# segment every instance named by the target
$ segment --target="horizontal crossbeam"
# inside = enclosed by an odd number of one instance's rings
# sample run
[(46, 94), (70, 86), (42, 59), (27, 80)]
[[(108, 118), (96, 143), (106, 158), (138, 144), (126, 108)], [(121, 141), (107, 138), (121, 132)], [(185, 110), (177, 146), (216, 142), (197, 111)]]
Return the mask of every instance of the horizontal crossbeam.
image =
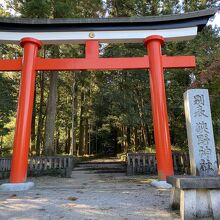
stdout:
[[(149, 60), (147, 55), (143, 57), (118, 58), (94, 58), (90, 57), (86, 58), (74, 58), (56, 59), (52, 59), (36, 58), (35, 67), (36, 71), (53, 71), (88, 70), (118, 70), (141, 69), (149, 69)], [(173, 68), (194, 68), (196, 65), (194, 56), (178, 56), (172, 57), (166, 56), (162, 56), (162, 60), (164, 69)], [(23, 59), (19, 58), (15, 60), (0, 60), (0, 71), (20, 71), (22, 66), (22, 60)]]

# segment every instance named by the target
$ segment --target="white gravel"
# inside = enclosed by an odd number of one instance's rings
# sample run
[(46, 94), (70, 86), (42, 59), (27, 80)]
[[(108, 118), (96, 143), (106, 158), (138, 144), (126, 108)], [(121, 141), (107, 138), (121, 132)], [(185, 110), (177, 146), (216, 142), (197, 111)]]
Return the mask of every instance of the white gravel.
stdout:
[(28, 178), (35, 183), (35, 187), (30, 190), (22, 192), (0, 192), (0, 220), (26, 219), (33, 220), (56, 220), (60, 219), (83, 220), (133, 220), (162, 219), (180, 219), (179, 214), (174, 212), (169, 209), (169, 205), (170, 189), (165, 189), (161, 190), (150, 186), (151, 178), (144, 176), (128, 177), (123, 174), (100, 174), (93, 171), (73, 171), (72, 178), (47, 177)]

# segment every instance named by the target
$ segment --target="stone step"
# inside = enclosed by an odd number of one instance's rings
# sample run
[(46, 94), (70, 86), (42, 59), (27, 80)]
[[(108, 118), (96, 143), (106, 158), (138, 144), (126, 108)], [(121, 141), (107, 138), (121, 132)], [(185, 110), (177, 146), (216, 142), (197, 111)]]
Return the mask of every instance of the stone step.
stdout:
[(94, 162), (88, 161), (90, 162), (82, 162), (78, 164), (77, 165), (74, 169), (74, 171), (95, 171), (97, 173), (122, 173), (126, 172), (126, 163), (122, 162)]
[(109, 167), (102, 168), (104, 167), (86, 167), (88, 168), (80, 167), (75, 167), (74, 169), (75, 171), (79, 171), (84, 170), (82, 171), (87, 170), (114, 170), (112, 171), (117, 170), (125, 170), (125, 167), (115, 167), (117, 168), (114, 167), (110, 168), (112, 167), (107, 168)]
[(85, 163), (79, 163), (78, 166), (83, 167), (117, 167), (126, 166), (126, 163), (120, 163), (116, 162), (112, 163), (102, 163), (98, 162), (94, 163), (87, 163), (83, 162)]
[(95, 173), (124, 173), (127, 171), (124, 169), (74, 169), (73, 172), (81, 172), (83, 171)]
[(94, 167), (92, 166), (88, 167), (87, 165), (87, 167), (79, 166), (74, 168), (76, 171), (76, 169), (81, 170), (102, 170), (106, 169), (110, 170), (108, 169), (115, 170), (119, 170), (117, 169), (124, 170), (127, 168), (125, 166), (111, 167), (105, 167), (101, 166), (103, 167), (99, 166)]
[(123, 165), (127, 163), (125, 162), (91, 162), (87, 161), (89, 162), (81, 162), (78, 164), (83, 165)]
[(80, 164), (78, 165), (77, 166), (77, 167), (88, 168), (118, 168), (125, 167), (125, 165), (108, 165), (104, 164), (96, 165), (86, 165), (82, 164), (84, 165)]

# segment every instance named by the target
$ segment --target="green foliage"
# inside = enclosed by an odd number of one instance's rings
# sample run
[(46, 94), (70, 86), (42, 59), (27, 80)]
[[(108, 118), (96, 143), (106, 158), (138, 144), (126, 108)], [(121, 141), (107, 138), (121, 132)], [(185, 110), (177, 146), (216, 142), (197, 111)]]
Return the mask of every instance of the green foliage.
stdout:
[[(154, 152), (154, 144), (149, 81), (149, 72), (140, 70), (130, 71), (124, 71), (70, 72), (59, 73), (58, 82), (58, 92), (57, 113), (55, 122), (56, 128), (54, 140), (56, 153), (69, 153), (70, 143), (75, 132), (75, 142), (78, 150), (88, 154), (88, 145), (90, 153), (101, 152), (104, 146), (110, 145), (115, 147), (116, 152), (127, 151), (141, 151)], [(219, 74), (220, 70), (220, 45), (219, 30), (206, 27), (194, 40), (190, 41), (166, 43), (163, 49), (163, 53), (170, 56), (183, 55), (196, 55), (197, 69), (165, 70), (165, 77), (171, 141), (174, 150), (186, 150), (187, 142), (183, 104), (183, 93), (189, 88), (200, 87), (209, 89), (211, 100), (214, 129), (216, 137), (220, 137), (220, 88)], [(199, 1), (191, 0), (180, 1), (176, 0), (165, 1), (153, 0), (93, 0), (89, 1), (83, 0), (78, 1), (70, 0), (7, 0), (8, 9), (14, 9), (21, 17), (30, 18), (74, 18), (115, 17), (147, 16), (151, 15), (175, 14), (208, 8), (218, 4), (218, 2), (203, 0)], [(12, 143), (13, 130), (15, 123), (15, 109), (18, 87), (18, 77), (10, 74), (0, 74), (0, 134), (3, 138), (2, 146), (8, 153)], [(41, 152), (44, 146), (45, 123), (50, 80), (49, 73), (38, 73), (36, 83), (35, 115), (34, 132), (32, 140), (32, 146), (39, 137)], [(141, 44), (104, 44), (100, 46), (101, 57), (124, 57), (145, 56), (146, 48)], [(84, 57), (84, 45), (71, 45), (45, 46), (39, 54), (44, 57)], [(1, 45), (0, 54), (2, 58), (16, 58), (22, 54), (18, 46)], [(9, 13), (0, 8), (0, 16), (11, 16)], [(216, 138), (216, 144), (220, 144), (220, 138)], [(72, 123), (74, 117), (74, 128), (72, 132)]]
[(16, 92), (14, 88), (13, 89), (14, 84), (13, 79), (11, 79), (6, 75), (8, 74), (2, 74), (1, 72), (0, 77), (0, 136), (2, 136), (6, 135), (9, 131), (9, 129), (7, 128), (5, 128), (5, 123), (6, 124), (10, 121), (9, 118), (11, 115), (15, 110), (15, 94)]

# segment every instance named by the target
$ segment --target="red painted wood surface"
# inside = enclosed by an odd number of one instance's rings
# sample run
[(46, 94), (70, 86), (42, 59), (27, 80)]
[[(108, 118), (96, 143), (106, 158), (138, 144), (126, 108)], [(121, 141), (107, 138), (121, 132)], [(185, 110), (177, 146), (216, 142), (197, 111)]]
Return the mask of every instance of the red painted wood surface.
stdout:
[(37, 55), (38, 50), (41, 45), (40, 41), (30, 38), (24, 38), (21, 42), (21, 46), (24, 47), (23, 61), (22, 65), (20, 87), (17, 115), (16, 123), (16, 127), (14, 140), (12, 160), (10, 178), (10, 183), (21, 183), (26, 181), (27, 172), (28, 164), (28, 155), (30, 142), (31, 126), (32, 114), (33, 104), (35, 85), (35, 58)]
[[(36, 72), (37, 70), (46, 71), (82, 70), (110, 70), (143, 69), (149, 69), (149, 59), (148, 55), (143, 57), (119, 58), (78, 58), (50, 59), (36, 58), (35, 66)], [(196, 66), (195, 61), (195, 56), (178, 56), (174, 57), (166, 56), (162, 56), (163, 68), (165, 69), (170, 68), (168, 69), (177, 68), (193, 68)], [(0, 60), (0, 71), (20, 71), (22, 66), (22, 59), (21, 58), (14, 60)]]
[(168, 116), (166, 102), (165, 85), (164, 81), (163, 66), (163, 62), (161, 54), (161, 44), (163, 44), (164, 40), (161, 36), (151, 36), (145, 39), (145, 45), (147, 49), (149, 56), (150, 78), (150, 86), (152, 109), (153, 117), (154, 133), (156, 149), (156, 153), (158, 174), (160, 180), (166, 180), (166, 176), (171, 176), (174, 174), (171, 147), (169, 129), (168, 120)]

